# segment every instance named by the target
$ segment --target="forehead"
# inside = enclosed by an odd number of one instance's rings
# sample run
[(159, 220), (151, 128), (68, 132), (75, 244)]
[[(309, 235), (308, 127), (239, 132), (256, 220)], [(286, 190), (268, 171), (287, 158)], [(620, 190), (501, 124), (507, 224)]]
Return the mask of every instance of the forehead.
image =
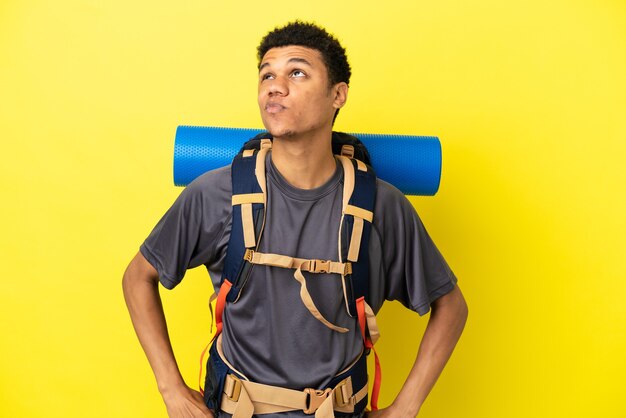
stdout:
[(270, 66), (284, 64), (293, 59), (302, 59), (308, 62), (313, 68), (320, 67), (325, 69), (323, 62), (321, 53), (317, 50), (299, 45), (291, 45), (289, 46), (271, 48), (266, 52), (261, 61), (260, 66)]

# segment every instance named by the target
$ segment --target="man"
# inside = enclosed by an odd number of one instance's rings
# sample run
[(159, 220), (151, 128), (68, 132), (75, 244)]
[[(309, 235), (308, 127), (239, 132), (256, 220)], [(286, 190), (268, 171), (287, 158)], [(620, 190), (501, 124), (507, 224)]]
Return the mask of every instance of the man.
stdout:
[[(258, 48), (259, 65), (258, 102), (264, 126), (273, 136), (272, 149), (266, 159), (268, 201), (265, 228), (259, 251), (325, 260), (337, 258), (337, 236), (341, 213), (343, 172), (330, 147), (333, 122), (338, 112), (346, 103), (350, 70), (344, 50), (336, 39), (316, 25), (297, 21), (268, 33)], [(331, 323), (348, 330), (341, 334), (319, 322), (300, 301), (300, 286), (293, 278), (293, 270), (256, 265), (237, 303), (228, 304), (224, 310), (223, 353), (226, 359), (252, 381), (268, 385), (297, 389), (323, 387), (362, 352), (363, 344), (358, 326), (346, 312), (341, 287), (336, 275), (328, 274), (306, 281), (309, 291), (321, 314)], [(157, 283), (171, 289), (181, 281), (187, 269), (204, 264), (218, 289), (232, 224), (231, 187), (231, 168), (225, 167), (204, 174), (188, 186), (156, 226), (126, 270), (123, 281), (124, 294), (135, 329), (152, 368), (170, 417), (213, 417), (201, 394), (187, 386), (180, 375), (169, 340)], [(463, 330), (467, 315), (467, 307), (454, 275), (433, 243), (410, 203), (396, 188), (378, 179), (375, 209), (369, 243), (370, 302), (375, 313), (385, 300), (397, 300), (421, 315), (432, 311), (415, 363), (401, 391), (389, 407), (366, 413), (370, 416), (416, 416), (450, 356)], [(305, 416), (302, 410), (282, 413), (282, 417)], [(413, 336), (413, 330), (406, 329), (407, 336)]]

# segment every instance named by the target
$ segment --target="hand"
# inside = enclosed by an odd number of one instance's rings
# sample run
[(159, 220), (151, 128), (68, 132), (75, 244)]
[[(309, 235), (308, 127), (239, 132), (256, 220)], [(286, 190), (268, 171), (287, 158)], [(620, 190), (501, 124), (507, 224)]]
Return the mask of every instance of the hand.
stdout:
[(214, 416), (210, 409), (205, 405), (204, 400), (200, 392), (196, 391), (186, 385), (178, 387), (174, 390), (163, 393), (161, 393), (166, 406), (169, 418), (214, 418)]
[(379, 409), (377, 411), (373, 411), (367, 410), (363, 418), (398, 418), (410, 417), (410, 415), (403, 415), (400, 410), (399, 410), (393, 404), (385, 408)]
[(385, 418), (398, 417), (396, 416), (398, 415), (394, 414), (394, 411), (391, 406), (390, 407), (379, 409), (375, 411), (369, 411), (371, 410), (366, 411), (365, 418)]

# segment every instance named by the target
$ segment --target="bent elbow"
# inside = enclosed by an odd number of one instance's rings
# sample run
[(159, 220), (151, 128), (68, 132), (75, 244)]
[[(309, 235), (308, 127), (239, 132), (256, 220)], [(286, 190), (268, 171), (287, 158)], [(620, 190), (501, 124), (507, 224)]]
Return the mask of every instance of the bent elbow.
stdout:
[(434, 301), (432, 306), (433, 310), (437, 315), (440, 314), (446, 317), (451, 321), (455, 322), (462, 328), (464, 327), (468, 317), (469, 311), (468, 305), (459, 287), (455, 286), (452, 291)]
[(469, 314), (469, 310), (467, 302), (457, 285), (458, 293), (456, 300), (456, 304), (457, 314), (461, 323), (465, 324), (467, 320)]
[(152, 265), (146, 260), (139, 251), (131, 261), (127, 267), (122, 277), (122, 288), (125, 295), (132, 291), (132, 290), (137, 284), (144, 283), (148, 283), (157, 286), (159, 279), (159, 275)]

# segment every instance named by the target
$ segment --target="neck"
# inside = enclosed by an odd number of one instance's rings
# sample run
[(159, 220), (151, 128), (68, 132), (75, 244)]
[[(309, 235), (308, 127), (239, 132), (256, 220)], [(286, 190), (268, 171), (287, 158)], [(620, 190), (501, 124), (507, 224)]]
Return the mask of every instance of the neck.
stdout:
[(271, 158), (273, 163), (282, 176), (294, 187), (302, 189), (312, 189), (323, 185), (331, 178), (336, 169), (336, 163), (332, 153), (331, 140), (332, 132), (324, 132), (320, 134), (303, 137), (274, 138), (272, 148)]

